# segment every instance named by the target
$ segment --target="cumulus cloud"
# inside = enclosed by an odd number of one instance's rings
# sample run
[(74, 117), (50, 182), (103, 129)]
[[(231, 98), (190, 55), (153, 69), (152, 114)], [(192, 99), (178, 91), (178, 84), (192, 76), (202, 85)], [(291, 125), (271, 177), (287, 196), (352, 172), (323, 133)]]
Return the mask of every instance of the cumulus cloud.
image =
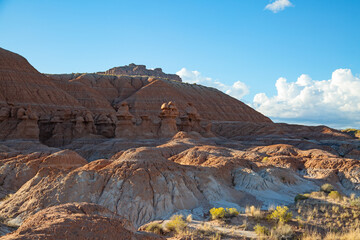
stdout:
[(228, 85), (216, 80), (211, 79), (213, 78), (203, 76), (200, 72), (196, 71), (192, 71), (185, 68), (180, 69), (176, 74), (180, 76), (184, 82), (190, 83), (194, 84), (194, 83), (216, 88), (233, 97), (240, 99), (249, 93), (249, 89), (246, 84), (240, 81), (233, 83), (233, 85)]
[(350, 69), (337, 69), (332, 74), (331, 80), (312, 80), (310, 76), (303, 74), (294, 82), (289, 82), (283, 77), (279, 78), (276, 82), (277, 95), (269, 97), (264, 93), (256, 94), (253, 100), (253, 107), (257, 110), (277, 121), (291, 122), (311, 124), (323, 124), (338, 128), (349, 127), (359, 127), (360, 123), (360, 78), (353, 75)]
[(287, 7), (293, 6), (291, 2), (288, 0), (276, 0), (266, 5), (265, 9), (269, 10), (275, 13), (276, 13), (283, 10)]

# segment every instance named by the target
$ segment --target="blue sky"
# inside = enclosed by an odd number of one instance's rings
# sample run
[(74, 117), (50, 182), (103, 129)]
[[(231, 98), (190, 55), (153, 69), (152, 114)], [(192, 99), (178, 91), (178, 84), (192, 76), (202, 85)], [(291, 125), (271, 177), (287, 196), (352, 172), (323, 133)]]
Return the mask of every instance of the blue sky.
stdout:
[[(345, 79), (350, 81), (353, 87), (357, 87), (360, 73), (360, 1), (356, 0), (217, 0), (153, 0), (125, 1), (17, 0), (0, 0), (0, 46), (23, 55), (35, 67), (41, 72), (50, 73), (95, 72), (130, 63), (144, 64), (151, 68), (162, 67), (165, 72), (172, 73), (180, 72), (189, 81), (217, 87), (251, 105), (276, 121), (315, 124), (325, 123), (335, 127), (359, 127), (360, 107), (351, 108), (344, 105), (356, 105), (357, 96), (346, 97), (346, 88), (338, 93), (345, 100), (334, 107), (329, 100), (327, 91), (338, 92), (334, 87), (334, 71), (341, 69), (350, 69), (352, 74)], [(301, 115), (285, 115), (280, 111), (294, 111), (289, 99), (293, 98), (302, 99), (293, 106), (311, 102), (311, 98), (304, 99), (300, 93), (307, 87), (321, 95), (317, 100), (322, 102)], [(303, 73), (312, 80), (307, 85), (295, 84)], [(277, 12), (267, 6), (275, 2), (286, 6)], [(312, 119), (312, 113), (317, 113), (325, 107), (327, 112)], [(281, 91), (293, 91), (294, 86), (300, 88), (290, 94), (281, 95)], [(285, 78), (287, 85), (276, 84), (280, 78)], [(330, 86), (316, 84), (323, 80), (327, 80)], [(346, 112), (337, 115), (337, 110)]]

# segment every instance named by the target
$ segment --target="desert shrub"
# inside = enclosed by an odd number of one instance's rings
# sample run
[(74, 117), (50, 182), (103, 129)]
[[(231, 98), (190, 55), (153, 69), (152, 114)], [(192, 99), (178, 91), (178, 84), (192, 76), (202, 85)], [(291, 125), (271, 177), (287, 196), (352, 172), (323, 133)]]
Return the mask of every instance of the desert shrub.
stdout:
[(351, 229), (347, 232), (342, 234), (342, 240), (359, 240), (360, 238), (360, 229)]
[(221, 238), (222, 234), (217, 232), (215, 235), (210, 238), (210, 240), (221, 240)]
[(226, 208), (226, 211), (225, 216), (230, 218), (231, 217), (235, 217), (239, 215), (239, 213), (237, 209), (235, 208)]
[(301, 240), (321, 240), (323, 239), (321, 235), (322, 234), (320, 234), (317, 232), (306, 232), (301, 236)]
[(357, 199), (356, 198), (356, 194), (355, 193), (351, 193), (350, 195), (350, 199), (353, 200)]
[(174, 231), (178, 233), (182, 231), (187, 227), (187, 223), (184, 220), (182, 215), (173, 215), (170, 220), (170, 221), (167, 222), (165, 226), (167, 230), (172, 231)]
[(351, 207), (360, 208), (360, 198), (355, 198), (352, 200), (350, 200), (350, 205)]
[(341, 195), (338, 191), (331, 191), (328, 195), (328, 197), (334, 200), (341, 200), (342, 196)]
[(227, 208), (225, 209), (221, 207), (219, 208), (212, 208), (210, 211), (211, 217), (214, 221), (214, 219), (218, 219), (234, 217), (240, 214), (236, 208)]
[(330, 193), (330, 192), (335, 190), (333, 185), (326, 183), (328, 184), (323, 184), (320, 189), (322, 191), (326, 193)]
[(207, 236), (213, 235), (217, 232), (216, 231), (210, 224), (203, 223), (200, 227), (196, 229), (196, 233), (200, 235), (204, 235)]
[(252, 216), (253, 217), (257, 218), (261, 218), (262, 216), (260, 207), (250, 206), (246, 206), (245, 211), (245, 213)]
[(327, 195), (326, 194), (326, 193), (322, 191), (319, 191), (315, 192), (311, 192), (309, 195), (309, 197), (316, 198), (325, 199)]
[(350, 229), (349, 231), (345, 232), (340, 232), (334, 233), (336, 232), (330, 232), (326, 234), (325, 238), (322, 239), (327, 240), (335, 240), (333, 239), (340, 240), (359, 240), (360, 238), (360, 229)]
[[(205, 237), (203, 236), (211, 237), (208, 239), (215, 239), (213, 240), (221, 239), (221, 237), (223, 234), (223, 233), (217, 230), (209, 224), (203, 223), (201, 226), (194, 231), (194, 236), (200, 236)], [(198, 239), (196, 237), (194, 238)], [(193, 239), (192, 237), (191, 239)]]
[(294, 199), (295, 202), (302, 200), (305, 200), (309, 198), (309, 196), (305, 194), (298, 194)]
[(164, 230), (162, 225), (156, 222), (152, 222), (154, 223), (151, 223), (147, 226), (145, 230), (149, 232), (152, 232), (158, 234), (164, 234)]
[(210, 209), (211, 218), (214, 220), (215, 219), (221, 219), (225, 217), (225, 213), (226, 213), (224, 208), (220, 207), (221, 208), (214, 208)]
[(281, 240), (286, 239), (293, 239), (294, 236), (294, 232), (291, 226), (286, 224), (279, 224), (278, 226), (273, 229), (272, 228), (271, 235), (271, 239), (277, 239)]
[(268, 236), (269, 234), (269, 229), (264, 226), (262, 226), (259, 224), (257, 224), (254, 228), (255, 233), (259, 236)]
[(289, 221), (292, 217), (292, 213), (287, 211), (289, 210), (288, 207), (284, 206), (285, 207), (277, 206), (275, 210), (271, 213), (270, 218), (271, 219), (275, 220), (280, 223), (285, 223)]
[(333, 205), (331, 209), (332, 209), (332, 212), (337, 214), (338, 213), (340, 209), (339, 206), (337, 206)]

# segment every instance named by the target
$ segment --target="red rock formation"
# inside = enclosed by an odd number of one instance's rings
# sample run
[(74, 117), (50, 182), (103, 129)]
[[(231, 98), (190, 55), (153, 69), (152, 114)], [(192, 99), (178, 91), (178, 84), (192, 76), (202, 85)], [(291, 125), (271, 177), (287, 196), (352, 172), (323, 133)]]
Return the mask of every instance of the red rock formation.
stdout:
[(0, 204), (0, 214), (5, 218), (13, 218), (18, 216), (23, 219), (30, 214), (42, 208), (56, 204), (71, 202), (93, 202), (104, 206), (120, 215), (125, 216), (137, 226), (141, 225), (151, 220), (165, 216), (182, 209), (192, 209), (210, 201), (228, 200), (237, 203), (257, 202), (254, 198), (241, 192), (233, 191), (230, 186), (219, 179), (213, 170), (206, 168), (201, 169), (195, 166), (183, 166), (167, 160), (161, 155), (164, 149), (148, 148), (143, 147), (136, 149), (130, 149), (120, 154), (117, 160), (98, 160), (76, 169), (66, 175), (62, 174), (57, 175), (46, 169), (40, 171), (9, 199)]
[(105, 208), (95, 204), (83, 203), (71, 203), (47, 208), (35, 214), (27, 219), (18, 230), (1, 238), (5, 240), (26, 239), (32, 240), (39, 239), (57, 240), (55, 239), (71, 239), (75, 240), (84, 239), (116, 239), (121, 240), (140, 239), (147, 240), (164, 239), (161, 237), (153, 234), (142, 232), (137, 232), (133, 225), (128, 221)]
[(158, 108), (162, 103), (171, 101), (175, 102), (181, 115), (185, 114), (188, 107), (188, 103), (191, 102), (203, 119), (219, 121), (237, 121), (260, 122), (271, 123), (270, 119), (257, 112), (243, 103), (213, 88), (171, 81), (153, 79), (150, 84), (143, 87), (125, 100), (130, 105), (130, 111), (133, 115), (138, 116), (146, 114), (153, 118), (157, 118)]
[(161, 112), (160, 110), (159, 118), (161, 119), (161, 123), (159, 131), (159, 136), (164, 137), (173, 137), (178, 131), (176, 123), (176, 118), (178, 117), (179, 113), (177, 109), (177, 108), (173, 102), (168, 102), (170, 103), (163, 103), (161, 107)]
[(182, 81), (180, 77), (178, 75), (174, 74), (164, 74), (161, 68), (155, 68), (154, 70), (146, 69), (146, 66), (144, 65), (129, 64), (129, 65), (121, 67), (117, 67), (110, 69), (105, 72), (105, 74), (116, 75), (123, 75), (130, 76), (137, 75), (144, 76), (142, 75), (149, 76), (158, 77), (166, 79), (173, 80), (181, 82)]
[(136, 136), (135, 128), (133, 123), (134, 115), (130, 114), (128, 105), (124, 101), (118, 109), (116, 114), (117, 116), (117, 121), (115, 133), (115, 137), (119, 138), (124, 137), (132, 137)]
[(60, 89), (47, 77), (40, 73), (28, 63), (26, 59), (17, 54), (11, 52), (1, 48), (0, 49), (0, 106), (18, 106), (27, 108), (29, 105), (34, 112), (43, 113), (47, 113), (52, 110), (57, 109), (84, 109), (77, 100), (64, 91)]
[[(21, 153), (12, 149), (7, 148), (6, 150), (9, 154), (12, 150), (15, 153), (8, 156), (4, 156), (0, 161), (0, 183), (5, 195), (16, 191), (29, 180), (34, 177), (41, 168), (50, 168), (54, 170), (63, 170), (67, 171), (87, 164), (87, 161), (76, 153), (70, 150), (63, 150), (51, 154), (52, 149), (43, 149), (39, 152), (37, 148), (33, 148), (33, 153), (28, 154), (26, 153)], [(0, 192), (0, 198), (3, 197)], [(31, 148), (29, 145), (29, 149), (31, 152)], [(24, 145), (24, 143), (18, 143)]]

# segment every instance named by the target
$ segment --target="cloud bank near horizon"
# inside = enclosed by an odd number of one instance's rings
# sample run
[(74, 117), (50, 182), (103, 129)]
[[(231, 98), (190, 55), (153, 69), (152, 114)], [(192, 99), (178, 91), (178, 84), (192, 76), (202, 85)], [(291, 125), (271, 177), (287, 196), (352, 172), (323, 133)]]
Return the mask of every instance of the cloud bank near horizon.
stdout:
[(182, 78), (183, 82), (194, 84), (194, 83), (204, 85), (204, 86), (213, 87), (220, 90), (225, 93), (231, 96), (240, 100), (245, 95), (249, 94), (249, 90), (248, 86), (244, 83), (240, 81), (233, 83), (233, 85), (227, 85), (219, 81), (213, 79), (209, 77), (204, 76), (198, 71), (192, 71), (185, 68), (183, 68), (175, 74), (179, 75)]
[(293, 4), (289, 1), (291, 0), (276, 0), (266, 5), (265, 9), (268, 10), (272, 11), (273, 13), (277, 13), (284, 10), (285, 8), (293, 6)]
[(287, 122), (303, 122), (309, 124), (323, 124), (335, 127), (359, 127), (360, 123), (360, 78), (353, 75), (350, 69), (337, 69), (332, 74), (331, 80), (313, 80), (309, 75), (303, 74), (298, 78), (296, 82), (288, 82), (286, 78), (280, 77), (276, 82), (277, 95), (269, 97), (264, 93), (257, 93), (254, 97), (252, 106), (258, 111), (274, 119)]
[[(288, 82), (287, 78), (281, 77), (276, 81), (275, 85), (277, 92), (275, 96), (269, 96), (264, 93), (257, 93), (249, 105), (258, 111), (269, 117), (276, 122), (282, 122), (303, 124), (310, 125), (326, 125), (336, 128), (346, 128), (348, 127), (359, 128), (360, 122), (360, 78), (353, 75), (350, 69), (337, 69), (332, 74), (331, 80), (313, 80), (308, 74), (303, 74), (293, 82)], [(203, 76), (200, 72), (183, 68), (176, 73), (187, 83), (194, 83), (216, 88), (231, 96), (241, 100), (244, 96), (249, 94), (249, 88), (245, 83), (238, 81), (232, 85), (228, 85), (208, 77)]]

